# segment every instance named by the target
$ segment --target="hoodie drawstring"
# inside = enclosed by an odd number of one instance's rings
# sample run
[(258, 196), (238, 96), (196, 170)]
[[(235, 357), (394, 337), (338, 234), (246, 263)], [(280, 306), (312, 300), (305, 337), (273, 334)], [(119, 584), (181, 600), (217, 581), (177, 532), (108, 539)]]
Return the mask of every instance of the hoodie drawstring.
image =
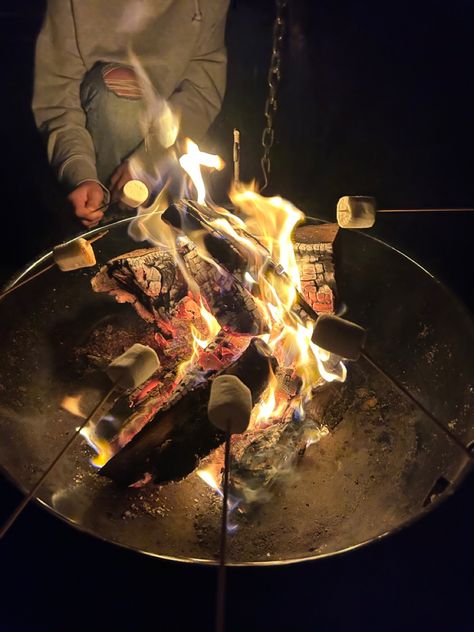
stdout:
[(203, 15), (200, 6), (200, 4), (199, 0), (194, 0), (195, 10), (192, 20), (193, 21), (201, 22), (203, 18)]

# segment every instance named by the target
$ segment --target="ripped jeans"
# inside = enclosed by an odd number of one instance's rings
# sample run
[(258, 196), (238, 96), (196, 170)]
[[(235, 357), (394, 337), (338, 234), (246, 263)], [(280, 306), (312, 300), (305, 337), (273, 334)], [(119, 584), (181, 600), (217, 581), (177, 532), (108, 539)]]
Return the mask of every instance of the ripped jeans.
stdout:
[(109, 186), (110, 179), (116, 168), (139, 146), (143, 139), (143, 133), (140, 124), (145, 108), (138, 82), (132, 68), (114, 63), (97, 62), (85, 76), (80, 89), (81, 104), (86, 114), (86, 126), (93, 140), (95, 149), (98, 178), (105, 186)]

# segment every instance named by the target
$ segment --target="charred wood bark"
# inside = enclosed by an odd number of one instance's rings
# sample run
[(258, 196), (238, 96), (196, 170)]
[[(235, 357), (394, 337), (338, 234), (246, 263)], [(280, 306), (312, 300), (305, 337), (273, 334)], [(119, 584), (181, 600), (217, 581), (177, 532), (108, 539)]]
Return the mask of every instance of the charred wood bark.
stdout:
[[(143, 478), (146, 474), (151, 473), (155, 483), (164, 483), (183, 478), (194, 470), (200, 460), (224, 441), (225, 436), (210, 423), (207, 417), (207, 407), (212, 380), (207, 379), (202, 383), (175, 393), (170, 401), (163, 407), (149, 424), (100, 470), (100, 474), (108, 477), (123, 485), (129, 485)], [(221, 373), (235, 375), (251, 389), (253, 402), (256, 403), (265, 389), (272, 371), (276, 369), (276, 362), (266, 344), (258, 339), (253, 339), (240, 358)]]
[(304, 225), (297, 228), (294, 234), (294, 249), (296, 261), (299, 268), (303, 295), (312, 308), (318, 313), (332, 313), (336, 310), (337, 296), (334, 261), (334, 248), (339, 229), (338, 224), (322, 224), (320, 225)]
[(176, 264), (172, 253), (159, 248), (137, 250), (117, 257), (107, 263), (92, 280), (92, 288), (97, 292), (106, 292), (115, 297), (118, 302), (128, 302), (132, 304), (140, 316), (149, 322), (153, 322), (160, 319), (166, 319), (167, 315), (187, 293), (187, 285), (184, 278)]
[(196, 248), (191, 243), (181, 249), (180, 253), (183, 257), (184, 263), (191, 276), (195, 280), (211, 311), (221, 326), (227, 330), (236, 333), (257, 335), (266, 332), (265, 321), (253, 297), (238, 281), (233, 275), (219, 266), (214, 265), (208, 262), (200, 256)]

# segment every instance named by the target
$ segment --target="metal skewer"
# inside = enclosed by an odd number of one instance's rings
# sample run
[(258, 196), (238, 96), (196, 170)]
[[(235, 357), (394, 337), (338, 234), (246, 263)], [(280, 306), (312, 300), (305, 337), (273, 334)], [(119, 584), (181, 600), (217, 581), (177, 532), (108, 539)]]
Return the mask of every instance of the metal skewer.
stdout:
[(216, 605), (216, 632), (224, 632), (225, 624), (225, 606), (226, 584), (226, 559), (227, 537), (228, 507), (228, 496), (230, 465), (230, 456), (231, 432), (227, 430), (225, 444), (224, 477), (223, 486), (222, 513), (220, 541), (219, 566)]
[(118, 386), (118, 382), (115, 382), (106, 394), (82, 423), (75, 431), (73, 435), (62, 448), (31, 490), (14, 511), (0, 529), (0, 540), (3, 538), (25, 509), (29, 503), (34, 497), (36, 493), (46, 478), (58, 462), (70, 448), (84, 427), (96, 417)]
[[(0, 300), (1, 300), (8, 295), (23, 286), (50, 270), (56, 266), (56, 262), (53, 262), (44, 268), (20, 282), (16, 283), (11, 287), (1, 293), (0, 294)], [(97, 241), (105, 236), (109, 231), (105, 230), (88, 240), (87, 241), (91, 244)]]
[(240, 182), (240, 131), (236, 128), (234, 128), (233, 133), (233, 158), (234, 172), (233, 176), (234, 186), (238, 185)]
[(389, 373), (366, 351), (365, 346), (367, 331), (361, 326), (333, 315), (326, 314), (319, 317), (314, 328), (312, 339), (314, 343), (329, 352), (346, 359), (356, 361), (362, 357), (378, 372), (385, 377), (400, 394), (418, 409), (461, 450), (471, 463), (474, 463), (474, 455), (466, 445), (443, 423), (429, 410), (399, 381)]
[(445, 212), (474, 212), (474, 208), (467, 208), (433, 208), (411, 209), (385, 209), (377, 210), (377, 213), (422, 213)]
[(474, 456), (471, 452), (457, 436), (447, 427), (440, 421), (417, 399), (395, 378), (391, 375), (377, 362), (371, 357), (365, 349), (361, 351), (361, 355), (367, 362), (387, 379), (391, 383), (393, 387), (422, 412), (454, 443), (462, 450), (466, 457), (472, 462), (474, 462)]

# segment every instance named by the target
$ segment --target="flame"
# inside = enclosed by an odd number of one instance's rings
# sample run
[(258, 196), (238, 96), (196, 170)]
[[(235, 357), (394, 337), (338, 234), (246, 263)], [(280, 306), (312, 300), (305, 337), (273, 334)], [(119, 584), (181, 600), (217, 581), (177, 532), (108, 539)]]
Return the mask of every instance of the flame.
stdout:
[(216, 475), (214, 471), (216, 467), (209, 466), (209, 467), (197, 471), (197, 475), (210, 487), (216, 491), (222, 497), (222, 491), (216, 479)]
[[(259, 427), (286, 414), (289, 407), (302, 419), (306, 402), (311, 398), (313, 389), (324, 381), (345, 380), (347, 371), (340, 358), (325, 352), (312, 343), (313, 324), (298, 308), (297, 299), (301, 289), (301, 281), (292, 241), (292, 234), (297, 224), (304, 220), (304, 214), (287, 200), (277, 196), (268, 198), (259, 194), (255, 186), (236, 182), (229, 195), (237, 213), (214, 205), (208, 198), (201, 167), (222, 170), (225, 164), (219, 156), (204, 152), (191, 139), (186, 139), (186, 151), (179, 159), (179, 164), (191, 179), (196, 190), (197, 202), (210, 212), (205, 222), (219, 234), (226, 237), (247, 264), (247, 270), (234, 273), (251, 294), (269, 331), (261, 336), (269, 346), (281, 367), (290, 368), (296, 381), (300, 384), (297, 395), (291, 401), (279, 387), (278, 379), (273, 375), (266, 390), (252, 413), (251, 428)], [(175, 385), (182, 380), (192, 366), (198, 366), (201, 355), (222, 328), (204, 303), (195, 280), (190, 278), (182, 259), (178, 254), (179, 245), (191, 242), (190, 237), (178, 234), (160, 218), (168, 201), (164, 193), (150, 207), (141, 209), (136, 220), (130, 227), (130, 235), (137, 239), (145, 239), (172, 252), (193, 296), (198, 304), (201, 318), (206, 323), (208, 331), (206, 336), (191, 324), (192, 348), (191, 356), (178, 366)], [(162, 147), (170, 147), (177, 137), (179, 117), (154, 94), (149, 83), (143, 80), (146, 99), (154, 113), (153, 119), (169, 130), (168, 136), (155, 134)], [(100, 452), (95, 464), (106, 462), (109, 457), (110, 448), (87, 430), (84, 435), (91, 445)], [(203, 236), (197, 234), (191, 238), (201, 257), (213, 264), (218, 265), (206, 249)], [(199, 470), (198, 475), (216, 491), (220, 491), (215, 478), (206, 470)], [(139, 76), (142, 80), (143, 71), (139, 66)]]
[(189, 139), (186, 139), (186, 153), (181, 156), (179, 160), (181, 166), (190, 177), (196, 187), (198, 204), (204, 204), (206, 200), (206, 190), (201, 170), (201, 166), (218, 170), (222, 170), (225, 164), (219, 156), (200, 151), (198, 145)]
[[(201, 469), (196, 472), (201, 479), (222, 498), (224, 495), (222, 490), (217, 481), (221, 468), (220, 462), (212, 464), (205, 468)], [(227, 502), (228, 517), (227, 530), (230, 534), (237, 530), (237, 524), (233, 524), (230, 520), (231, 516), (235, 509), (239, 506), (240, 500), (229, 494)]]
[(63, 409), (75, 416), (80, 417), (85, 419), (86, 415), (82, 410), (80, 405), (82, 398), (81, 394), (79, 394), (74, 396), (68, 395), (64, 397), (60, 405), (62, 409)]
[(203, 339), (201, 332), (193, 325), (191, 325), (192, 345), (192, 353), (189, 359), (185, 360), (179, 365), (177, 373), (177, 379), (180, 381), (188, 371), (190, 367), (198, 363), (202, 351), (205, 350), (221, 329), (220, 325), (214, 316), (208, 309), (204, 303), (203, 298), (199, 295), (199, 309), (201, 318), (205, 322), (207, 329), (207, 334)]
[(91, 463), (94, 467), (99, 468), (103, 467), (115, 454), (111, 444), (107, 441), (98, 437), (97, 436), (94, 431), (94, 427), (89, 424), (80, 431), (80, 435), (85, 438), (90, 447), (96, 452), (95, 456), (91, 458)]
[[(324, 380), (345, 380), (345, 368), (338, 358), (322, 359), (320, 351), (311, 341), (314, 323), (300, 315), (297, 309), (297, 298), (301, 288), (301, 280), (291, 237), (296, 225), (304, 219), (304, 214), (288, 201), (280, 197), (265, 198), (258, 193), (253, 186), (246, 187), (238, 183), (230, 193), (231, 200), (238, 210), (238, 216), (225, 209), (211, 205), (212, 215), (207, 221), (220, 235), (225, 235), (238, 250), (244, 260), (248, 262), (248, 268), (242, 275), (242, 283), (251, 291), (270, 332), (262, 336), (281, 366), (293, 368), (295, 378), (299, 378), (301, 385), (298, 397), (291, 403), (303, 418), (304, 405), (311, 396), (312, 390)], [(278, 382), (273, 376), (252, 417), (252, 423), (257, 426), (279, 417), (284, 411), (287, 403), (278, 393)], [(197, 146), (192, 151), (199, 153)], [(197, 247), (202, 250), (202, 243)]]

